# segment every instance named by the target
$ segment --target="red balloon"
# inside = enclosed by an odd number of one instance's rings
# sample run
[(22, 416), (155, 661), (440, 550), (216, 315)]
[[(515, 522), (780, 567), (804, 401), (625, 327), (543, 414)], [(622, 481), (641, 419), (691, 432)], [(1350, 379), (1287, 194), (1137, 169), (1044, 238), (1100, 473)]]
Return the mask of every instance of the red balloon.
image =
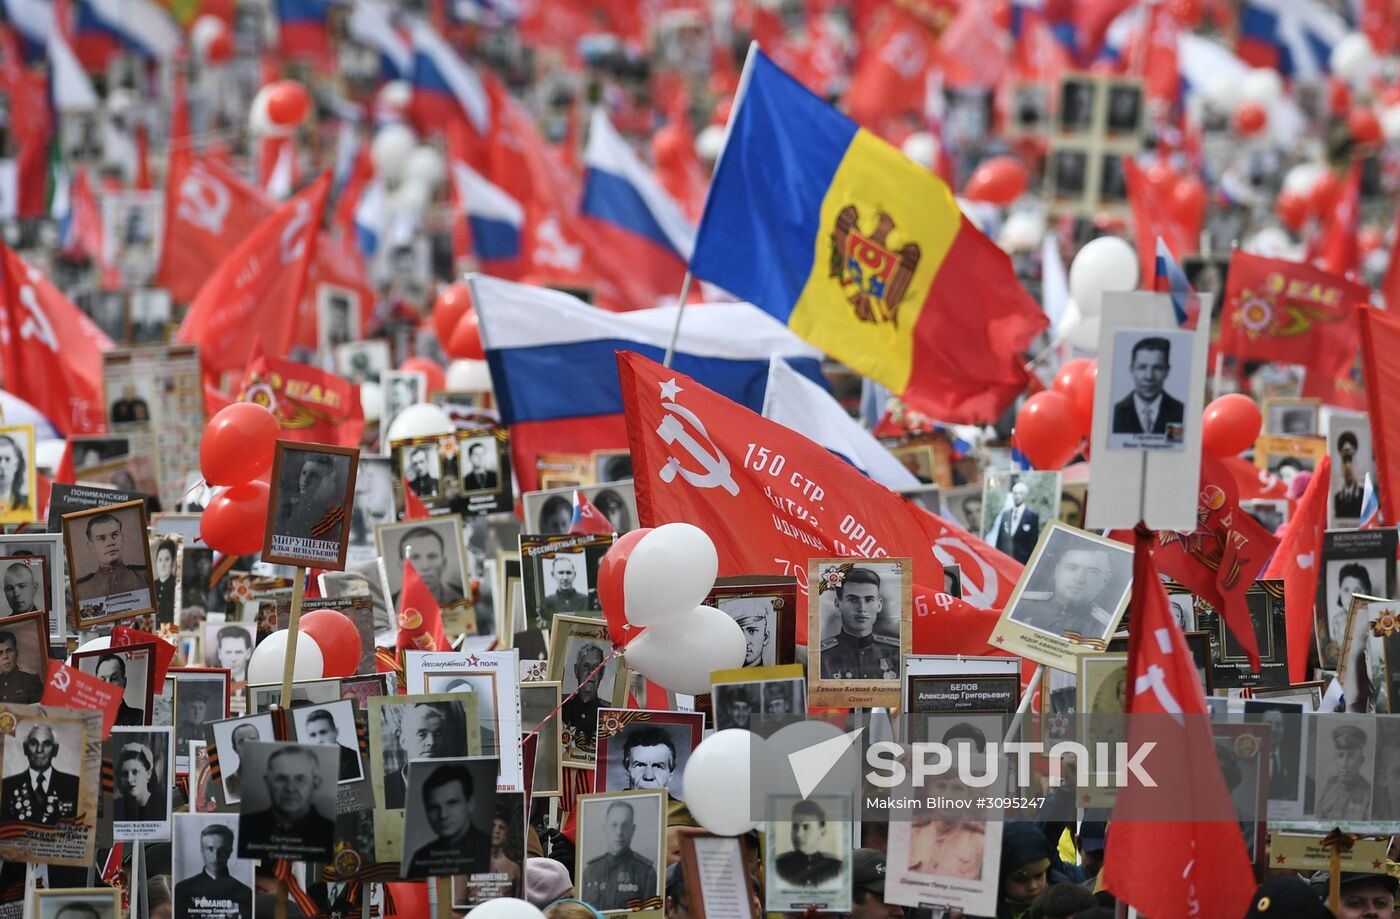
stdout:
[(1042, 391), (1028, 398), (1018, 413), (1014, 432), (1016, 445), (1037, 469), (1059, 470), (1078, 452), (1082, 441), (1072, 402), (1065, 394), (1054, 391)]
[(1192, 236), (1196, 234), (1204, 220), (1206, 209), (1206, 188), (1199, 178), (1193, 175), (1179, 177), (1173, 188), (1169, 204), (1172, 215), (1179, 222), (1192, 229)]
[(1348, 133), (1356, 144), (1379, 144), (1383, 138), (1381, 126), (1377, 115), (1370, 108), (1359, 107), (1353, 109), (1347, 116)]
[(464, 314), (456, 325), (446, 345), (447, 353), (454, 358), (484, 360), (485, 355), (480, 335), (478, 315), (472, 311)]
[(275, 125), (285, 128), (294, 127), (302, 122), (310, 111), (310, 97), (305, 87), (299, 82), (292, 80), (279, 80), (270, 85), (268, 95), (268, 119)]
[(1254, 400), (1242, 394), (1232, 393), (1217, 398), (1208, 405), (1204, 413), (1202, 432), (1202, 448), (1204, 452), (1219, 457), (1234, 456), (1253, 446), (1258, 438), (1262, 425), (1262, 414), (1258, 405)]
[(1244, 102), (1236, 109), (1233, 120), (1235, 132), (1241, 136), (1248, 137), (1256, 134), (1263, 130), (1267, 123), (1267, 114), (1263, 107), (1257, 103), (1251, 102)]
[(238, 556), (257, 554), (261, 550), (269, 506), (269, 487), (261, 482), (255, 481), (231, 486), (218, 492), (202, 513), (200, 524), (200, 535), (206, 544), (217, 551)]
[(1052, 391), (1058, 392), (1071, 397), (1075, 383), (1080, 375), (1095, 363), (1089, 358), (1076, 358), (1065, 362), (1058, 370), (1052, 382)]
[(1282, 189), (1276, 198), (1275, 209), (1276, 214), (1285, 227), (1294, 232), (1300, 231), (1308, 219), (1310, 205), (1308, 199), (1296, 192)]
[(1170, 11), (1181, 24), (1188, 28), (1193, 28), (1199, 25), (1202, 17), (1203, 7), (1201, 0), (1172, 0), (1169, 6)]
[(218, 412), (207, 424), (200, 441), (200, 467), (205, 480), (209, 485), (233, 485), (249, 482), (271, 467), (279, 428), (276, 418), (268, 409), (251, 402), (232, 403)]
[(615, 647), (624, 647), (645, 630), (630, 624), (626, 617), (624, 583), (625, 566), (629, 556), (642, 537), (651, 532), (653, 528), (638, 528), (624, 534), (615, 540), (600, 562), (598, 570), (598, 595), (608, 627), (609, 635)]
[(329, 609), (319, 609), (303, 613), (299, 620), (300, 631), (311, 637), (321, 649), (324, 662), (324, 677), (341, 677), (353, 675), (358, 668), (363, 650), (361, 638), (351, 619), (339, 612)]
[(462, 316), (473, 309), (468, 285), (464, 282), (459, 282), (447, 286), (439, 293), (431, 311), (431, 318), (439, 342), (445, 346)]
[(688, 154), (689, 144), (680, 129), (676, 125), (668, 124), (658, 129), (652, 138), (651, 146), (654, 162), (660, 167), (676, 167), (681, 165)]
[(1308, 199), (1312, 215), (1323, 216), (1329, 214), (1337, 202), (1343, 190), (1342, 180), (1333, 172), (1327, 169), (1319, 178), (1308, 193)]
[(1097, 361), (1089, 360), (1088, 365), (1077, 374), (1071, 383), (1069, 390), (1063, 392), (1070, 400), (1079, 430), (1084, 436), (1088, 436), (1092, 429), (1093, 411), (1097, 373)]
[(227, 29), (213, 38), (206, 47), (206, 58), (211, 63), (221, 63), (232, 58), (234, 51), (233, 43)]
[(1014, 157), (1002, 156), (986, 160), (979, 165), (963, 190), (963, 196), (971, 201), (990, 203), (999, 206), (1009, 206), (1025, 191), (1028, 179), (1026, 167)]
[(404, 372), (423, 372), (426, 378), (428, 394), (446, 389), (446, 380), (445, 373), (439, 364), (430, 358), (422, 356), (414, 356), (405, 360), (399, 369)]

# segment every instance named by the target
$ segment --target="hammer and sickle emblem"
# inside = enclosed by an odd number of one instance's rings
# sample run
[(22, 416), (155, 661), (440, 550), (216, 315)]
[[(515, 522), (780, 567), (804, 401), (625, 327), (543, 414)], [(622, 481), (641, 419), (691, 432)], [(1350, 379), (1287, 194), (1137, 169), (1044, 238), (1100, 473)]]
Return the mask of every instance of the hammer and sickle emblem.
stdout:
[(280, 238), (280, 251), (282, 264), (286, 265), (301, 258), (305, 252), (307, 241), (304, 231), (312, 215), (310, 204), (305, 200), (297, 200), (295, 212), (291, 219), (283, 229)]
[(213, 234), (222, 234), (224, 222), (230, 206), (230, 196), (227, 187), (221, 182), (196, 167), (182, 182), (180, 188), (180, 201), (177, 213), (180, 219), (190, 222)]
[(51, 686), (61, 692), (67, 692), (71, 684), (71, 677), (69, 673), (59, 668), (53, 675), (51, 682)]
[[(705, 473), (698, 473), (684, 467), (681, 461), (671, 456), (659, 472), (662, 482), (671, 483), (678, 474), (690, 484), (699, 488), (721, 487), (731, 495), (738, 496), (739, 487), (732, 477), (729, 461), (714, 444), (701, 421), (693, 412), (673, 402), (667, 402), (665, 408), (674, 414), (667, 414), (656, 431), (667, 444), (679, 445), (704, 467)], [(690, 423), (707, 442), (703, 445), (685, 428), (677, 414)]]

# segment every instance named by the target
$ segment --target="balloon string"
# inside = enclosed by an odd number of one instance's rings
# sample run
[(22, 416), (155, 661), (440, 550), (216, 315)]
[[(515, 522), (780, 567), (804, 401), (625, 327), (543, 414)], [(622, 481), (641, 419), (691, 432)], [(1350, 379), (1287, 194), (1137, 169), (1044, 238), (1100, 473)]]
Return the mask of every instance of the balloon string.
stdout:
[(598, 674), (614, 659), (622, 654), (623, 648), (615, 647), (612, 652), (579, 683), (579, 687), (567, 697), (557, 706), (540, 720), (535, 729), (522, 737), (521, 742), (522, 746), (531, 738), (537, 736), (544, 725), (563, 709), (564, 705), (580, 692), (583, 685), (587, 684), (594, 676)]

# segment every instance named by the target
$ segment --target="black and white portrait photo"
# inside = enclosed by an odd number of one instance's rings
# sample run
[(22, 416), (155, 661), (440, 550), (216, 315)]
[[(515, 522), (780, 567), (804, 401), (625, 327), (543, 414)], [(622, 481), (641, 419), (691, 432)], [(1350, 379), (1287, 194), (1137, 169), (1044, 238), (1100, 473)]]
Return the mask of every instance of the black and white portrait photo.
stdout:
[(1126, 546), (1056, 522), (1033, 557), (1003, 617), (1025, 628), (1067, 639), (1107, 641), (1126, 608), (1131, 581), (1132, 551)]
[(1048, 166), (1048, 176), (1056, 198), (1077, 199), (1083, 196), (1087, 186), (1088, 176), (1089, 155), (1086, 151), (1075, 149), (1056, 149), (1051, 154)]
[(428, 694), (472, 694), (476, 699), (480, 742), (479, 755), (490, 756), (497, 755), (502, 732), (498, 719), (497, 702), (497, 675), (493, 672), (450, 672), (424, 674), (425, 690)]
[(1316, 436), (1319, 430), (1321, 404), (1318, 400), (1310, 399), (1279, 398), (1266, 400), (1264, 408), (1265, 412), (1265, 433), (1286, 436)]
[(436, 498), (442, 494), (442, 471), (436, 441), (421, 443), (413, 443), (399, 447), (402, 467), (406, 473), (405, 478), (412, 493), (421, 498)]
[(24, 719), (16, 725), (15, 733), (5, 737), (4, 776), (0, 783), (0, 821), (56, 825), (79, 815), (80, 779), (83, 762), (83, 730), (80, 724), (53, 722), (42, 719)]
[(333, 353), (337, 347), (360, 338), (360, 298), (354, 290), (320, 282), (316, 284), (315, 291), (319, 349), (325, 353)]
[(33, 521), (37, 518), (36, 499), (36, 470), (34, 459), (35, 430), (33, 425), (0, 426), (0, 523), (19, 523)]
[(391, 369), (392, 364), (388, 340), (372, 339), (341, 344), (334, 348), (336, 373), (357, 385), (368, 383), (380, 385), (383, 375)]
[[(545, 535), (560, 535), (568, 532), (572, 519), (572, 505), (574, 488), (559, 488), (525, 493), (522, 497), (525, 525), (524, 532)], [(637, 527), (637, 513), (634, 484), (628, 480), (599, 485), (581, 486), (577, 490), (612, 523), (615, 532), (620, 535)]]
[(1372, 447), (1372, 434), (1367, 416), (1358, 414), (1333, 414), (1327, 420), (1326, 440), (1331, 459), (1330, 501), (1328, 511), (1328, 526), (1332, 528), (1356, 528), (1362, 520), (1365, 476), (1370, 475), (1376, 488), (1376, 470)]
[(746, 645), (744, 667), (770, 666), (776, 664), (776, 649), (778, 630), (778, 614), (773, 603), (780, 598), (770, 596), (720, 598), (717, 602), (719, 609), (734, 619), (743, 632)]
[(467, 581), (460, 519), (454, 515), (440, 518), (409, 521), (381, 526), (376, 532), (377, 549), (384, 560), (394, 609), (397, 609), (402, 588), (404, 560), (410, 561), (438, 605), (446, 605), (465, 598)]
[(1098, 198), (1103, 203), (1125, 202), (1128, 198), (1125, 170), (1123, 163), (1124, 154), (1116, 152), (1104, 152), (1100, 157)]
[(394, 419), (405, 409), (414, 404), (427, 401), (427, 387), (426, 376), (420, 372), (408, 372), (388, 370), (381, 374), (380, 386), (383, 400), (380, 416), (380, 442), (387, 446), (389, 439), (388, 433)]
[(484, 874), (490, 871), (492, 852), (492, 829), (496, 811), (496, 779), (499, 761), (493, 757), (460, 757), (451, 759), (413, 760), (408, 765), (408, 791), (405, 807), (404, 857), (401, 862), (401, 877), (416, 878)]
[[(292, 686), (292, 694), (289, 707), (293, 709), (309, 705), (327, 704), (341, 698), (341, 680), (334, 678), (295, 681)], [(266, 712), (274, 705), (281, 705), (282, 689), (280, 682), (270, 684), (256, 684), (246, 687), (251, 712)]]
[(635, 711), (604, 708), (599, 715), (597, 776), (599, 791), (607, 791), (656, 788), (665, 789), (672, 800), (684, 800), (683, 773), (692, 751), (698, 744), (703, 732), (703, 717), (699, 713), (659, 711), (637, 715)]
[(904, 561), (866, 560), (851, 562), (824, 560), (818, 564), (815, 560), (809, 579), (809, 596), (816, 612), (814, 619), (815, 668), (823, 680), (900, 681), (901, 656), (906, 587), (912, 575), (909, 565)]
[(746, 730), (750, 728), (752, 718), (761, 711), (761, 684), (756, 682), (715, 685), (713, 694), (714, 708), (713, 716), (717, 730), (736, 728)]
[(378, 554), (375, 545), (375, 532), (378, 525), (394, 523), (396, 513), (393, 471), (390, 458), (362, 454), (359, 460), (351, 517), (350, 539), (347, 554), (347, 564), (354, 565), (377, 558)]
[(47, 611), (45, 590), (48, 580), (47, 562), (42, 556), (0, 556), (0, 584), (3, 588), (3, 616), (16, 614)]
[(149, 548), (153, 559), (156, 615), (158, 623), (174, 623), (182, 592), (183, 536), (175, 534), (150, 537)]
[(499, 483), (496, 439), (492, 434), (461, 439), (459, 446), (464, 459), (461, 470), (463, 492), (468, 493), (495, 490)]
[(463, 757), (470, 755), (468, 734), (470, 727), (465, 700), (446, 700), (436, 697), (430, 701), (408, 697), (408, 701), (383, 702), (373, 701), (371, 710), (372, 728), (377, 714), (378, 750), (371, 744), (371, 752), (378, 754), (380, 762), (372, 763), (372, 774), (381, 781), (383, 807), (392, 810), (404, 809), (407, 798), (407, 766), (412, 760)]
[(129, 341), (134, 344), (163, 344), (166, 340), (167, 327), (173, 319), (170, 292), (160, 287), (132, 290), (128, 298), (129, 320)]
[(154, 589), (146, 530), (147, 522), (145, 502), (138, 500), (63, 516), (63, 528), (78, 622), (82, 626), (154, 612)]
[(8, 616), (0, 624), (0, 702), (8, 703), (31, 704), (39, 702), (43, 692), (43, 682), (47, 671), (48, 651), (46, 618), (41, 612)]
[(1088, 132), (1095, 122), (1095, 109), (1097, 86), (1093, 81), (1066, 79), (1062, 86), (1058, 119), (1060, 132), (1066, 134)]
[(1246, 699), (1244, 703), (1244, 713), (1252, 721), (1261, 722), (1270, 729), (1267, 770), (1269, 808), (1271, 813), (1301, 815), (1304, 794), (1306, 737), (1309, 720), (1303, 717), (1305, 710), (1303, 703)]
[(117, 840), (156, 840), (169, 838), (173, 785), (173, 736), (171, 728), (115, 728), (104, 744), (104, 757), (113, 763), (114, 793), (112, 800), (113, 838)]
[(152, 677), (155, 665), (155, 647), (153, 641), (127, 647), (113, 647), (77, 652), (70, 656), (70, 665), (109, 684), (122, 687), (123, 692), (114, 725), (128, 727), (147, 725), (152, 703)]
[(272, 716), (268, 713), (264, 712), (214, 722), (211, 727), (222, 786), (224, 803), (228, 805), (238, 804), (241, 799), (244, 777), (242, 769), (244, 750), (247, 744), (254, 742), (274, 742), (275, 738)]
[(612, 535), (591, 534), (568, 537), (527, 535), (520, 536), (522, 574), (527, 610), (526, 621), (514, 623), (517, 632), (549, 629), (555, 616), (596, 614), (602, 611), (596, 587), (598, 566), (613, 540)]
[(1114, 334), (1113, 378), (1110, 391), (1112, 404), (1108, 443), (1110, 449), (1185, 450), (1185, 406), (1191, 374), (1192, 332), (1186, 331), (1124, 329)]
[(42, 600), (36, 598), (35, 604), (49, 612), (49, 630), (55, 634), (65, 634), (66, 616), (62, 615), (67, 582), (61, 532), (0, 535), (0, 556), (8, 559), (35, 557), (43, 559), (46, 578), (38, 587)]
[(120, 908), (120, 891), (113, 888), (59, 888), (49, 890), (41, 889), (35, 891), (35, 919), (120, 919), (122, 912)]
[(631, 911), (630, 901), (652, 899), (661, 895), (661, 877), (665, 867), (664, 852), (664, 795), (658, 791), (623, 791), (581, 795), (578, 799), (578, 839), (576, 872), (578, 897), (604, 913)]
[(203, 627), (203, 639), (204, 663), (206, 667), (228, 669), (235, 688), (246, 684), (248, 663), (255, 643), (256, 627), (252, 622), (206, 622)]
[(1141, 86), (1132, 85), (1109, 85), (1108, 90), (1108, 105), (1105, 121), (1105, 133), (1110, 136), (1132, 135), (1138, 133), (1141, 128), (1143, 111)]
[(851, 868), (849, 805), (842, 799), (826, 795), (773, 804), (775, 812), (784, 813), (787, 819), (768, 822), (766, 831), (769, 871), (767, 877), (766, 907), (771, 910), (797, 910), (833, 908), (850, 896)]
[(982, 520), (984, 540), (1023, 565), (1029, 560), (1040, 538), (1042, 528), (1058, 517), (1060, 492), (1060, 473), (1047, 471), (1010, 472), (988, 474), (984, 481)]
[(626, 674), (620, 676), (620, 660), (608, 651), (610, 647), (605, 624), (595, 620), (563, 615), (556, 620), (550, 634), (550, 679), (560, 682), (565, 702), (559, 715), (564, 736), (564, 762), (592, 765), (596, 762), (596, 738), (598, 713), (602, 708), (617, 705), (625, 692)]
[(176, 730), (177, 771), (188, 772), (187, 751), (189, 742), (205, 740), (205, 725), (227, 718), (231, 688), (229, 676), (225, 671), (199, 668), (172, 668), (168, 673), (174, 680), (175, 687), (173, 716)]
[(350, 510), (353, 499), (359, 453), (358, 449), (326, 445), (303, 445), (287, 441), (278, 441), (273, 468), (270, 507), (262, 552), (264, 562), (336, 570), (344, 569), (350, 529)]
[(259, 742), (248, 743), (242, 750), (240, 769), (243, 778), (239, 822), (239, 854), (247, 858), (327, 861), (332, 857), (335, 835), (336, 791), (339, 757), (325, 745)]
[(1167, 597), (1170, 608), (1173, 615), (1183, 632), (1196, 631), (1195, 598), (1191, 593), (1169, 590)]
[(174, 843), (172, 847), (173, 915), (193, 919), (252, 919), (255, 866), (252, 860), (237, 856), (238, 815), (234, 814), (202, 813), (181, 813), (174, 816)]
[(328, 704), (296, 708), (291, 711), (295, 739), (304, 744), (314, 744), (334, 748), (337, 759), (337, 783), (357, 782), (364, 777), (356, 731), (354, 702), (347, 698)]
[(1316, 782), (1313, 815), (1320, 820), (1359, 821), (1369, 818), (1372, 807), (1376, 720), (1362, 716), (1334, 716), (1318, 727), (1314, 768)]
[(1386, 597), (1393, 595), (1395, 582), (1393, 561), (1383, 557), (1330, 558), (1324, 551), (1324, 562), (1318, 588), (1322, 596), (1318, 637), (1323, 667), (1335, 667), (1342, 646), (1346, 640), (1353, 596)]

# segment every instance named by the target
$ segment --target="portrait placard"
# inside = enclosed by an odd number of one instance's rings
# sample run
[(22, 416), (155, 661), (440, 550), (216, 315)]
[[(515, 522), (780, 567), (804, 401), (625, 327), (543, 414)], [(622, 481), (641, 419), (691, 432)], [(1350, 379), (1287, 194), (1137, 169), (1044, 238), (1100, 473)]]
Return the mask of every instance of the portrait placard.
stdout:
[(62, 515), (62, 524), (76, 617), (75, 626), (84, 630), (98, 624), (155, 612), (155, 594), (151, 568), (150, 548), (146, 536), (147, 519), (144, 501), (137, 500)]
[[(575, 872), (579, 897), (606, 915), (624, 913), (635, 917), (660, 916), (664, 899), (666, 793), (659, 790), (635, 790), (580, 795), (577, 800), (578, 845)], [(634, 908), (634, 903), (641, 903), (641, 911)]]
[(157, 622), (163, 624), (175, 624), (183, 591), (183, 553), (184, 537), (178, 534), (157, 535), (153, 533), (149, 539), (149, 550), (153, 560), (156, 615)]
[(519, 540), (523, 582), (526, 600), (526, 621), (513, 624), (516, 631), (551, 629), (553, 618), (560, 614), (601, 617), (602, 610), (597, 591), (598, 566), (615, 538), (610, 534), (576, 534), (559, 536), (521, 535)]
[(214, 755), (212, 759), (219, 782), (224, 809), (230, 809), (241, 801), (243, 780), (242, 763), (242, 751), (249, 742), (275, 742), (277, 738), (271, 713), (263, 712), (215, 721), (208, 725), (209, 743)]
[(328, 861), (332, 858), (335, 834), (337, 754), (325, 745), (252, 741), (242, 748), (240, 771), (244, 776), (239, 807), (239, 855), (246, 858)]
[(83, 672), (109, 683), (123, 687), (123, 696), (117, 712), (115, 725), (133, 727), (149, 724), (156, 686), (157, 648), (155, 640), (120, 646), (74, 652), (69, 659), (69, 664)]
[(1261, 665), (1258, 674), (1254, 672), (1242, 646), (1219, 613), (1203, 600), (1197, 600), (1197, 623), (1199, 629), (1210, 633), (1213, 665), (1212, 684), (1215, 689), (1227, 688), (1288, 686), (1287, 628), (1284, 607), (1283, 581), (1258, 579), (1246, 592), (1245, 597), (1254, 629)]
[(392, 440), (389, 447), (396, 498), (402, 507), (404, 483), (428, 508), (443, 509), (467, 517), (507, 511), (513, 507), (508, 430), (497, 425), (456, 431), (446, 436), (420, 437)]
[(403, 855), (400, 861), (400, 877), (418, 878), (489, 875), (492, 858), (491, 828), (496, 815), (497, 793), (495, 778), (499, 767), (494, 757), (455, 757), (411, 760), (408, 764)]
[(688, 833), (681, 837), (681, 864), (691, 909), (700, 915), (719, 915), (741, 919), (759, 919), (759, 913), (751, 898), (745, 867), (748, 862), (745, 839), (738, 837), (723, 837), (702, 833)]
[(174, 837), (172, 860), (174, 916), (196, 919), (253, 919), (253, 891), (255, 868), (253, 860), (237, 856), (238, 815), (234, 814), (181, 813), (174, 816)]
[(340, 699), (328, 704), (296, 707), (290, 710), (293, 738), (300, 743), (325, 746), (335, 751), (337, 766), (337, 784), (360, 782), (364, 777), (362, 754), (358, 740), (354, 702), (349, 699)]
[(790, 663), (794, 660), (796, 619), (799, 614), (797, 599), (797, 581), (795, 577), (777, 577), (764, 575), (719, 577), (703, 604), (716, 607), (736, 621), (744, 632), (746, 646), (744, 668), (764, 667)]
[(764, 736), (776, 729), (778, 716), (805, 717), (807, 710), (807, 672), (801, 663), (768, 667), (744, 668), (712, 672), (712, 716), (717, 730), (732, 728), (747, 729)]
[(1323, 423), (1323, 434), (1331, 460), (1331, 480), (1329, 484), (1328, 528), (1358, 528), (1363, 513), (1364, 485), (1366, 477), (1370, 475), (1376, 487), (1376, 469), (1369, 418), (1365, 413), (1332, 412), (1325, 416)]
[[(190, 767), (186, 752), (190, 742), (205, 740), (205, 725), (228, 717), (231, 694), (231, 682), (228, 670), (205, 668), (170, 668), (167, 672), (167, 684), (171, 685), (171, 720), (176, 729), (176, 770), (180, 773), (188, 773)], [(163, 724), (160, 720), (153, 718), (153, 724)]]
[(801, 912), (811, 909), (840, 913), (849, 911), (852, 893), (851, 805), (849, 799), (828, 795), (814, 795), (808, 798), (780, 797), (771, 801), (768, 808), (771, 813), (784, 815), (787, 819), (767, 821), (764, 836), (767, 848), (765, 863), (769, 868), (766, 874), (765, 906), (768, 911)]
[(705, 719), (703, 713), (690, 712), (604, 708), (598, 712), (596, 774), (598, 791), (642, 789), (665, 789), (671, 799), (684, 801), (683, 774), (691, 753), (701, 741)]
[(168, 727), (116, 727), (104, 743), (103, 756), (113, 767), (114, 793), (110, 801), (104, 801), (103, 835), (109, 841), (170, 840), (174, 763), (173, 730)]
[(33, 522), (37, 519), (35, 444), (35, 427), (31, 424), (0, 426), (0, 524)]
[(278, 440), (272, 474), (273, 489), (269, 499), (270, 507), (261, 554), (264, 562), (339, 571), (344, 569), (348, 544), (359, 452), (356, 448)]
[(912, 558), (878, 559), (814, 558), (808, 560), (809, 672), (808, 696), (811, 704), (827, 706), (873, 707), (899, 705), (902, 657), (910, 653), (912, 638)]
[(387, 577), (392, 608), (397, 610), (403, 582), (404, 560), (409, 560), (439, 605), (445, 605), (466, 598), (467, 580), (460, 516), (449, 515), (440, 517), (382, 525), (376, 529), (376, 541)]
[(1061, 482), (1059, 473), (1046, 471), (992, 472), (984, 478), (981, 519), (983, 540), (1023, 564), (1027, 562), (1040, 538), (1043, 528), (1058, 517)]
[(428, 388), (426, 375), (421, 372), (407, 372), (395, 370), (383, 370), (380, 375), (380, 383), (382, 398), (379, 427), (379, 440), (382, 450), (386, 450), (390, 442), (388, 434), (393, 421), (402, 411), (412, 405), (427, 402)]
[[(995, 913), (1003, 822), (955, 819), (948, 813), (930, 812), (918, 815), (912, 820), (891, 820), (889, 826), (885, 889), (885, 902), (915, 907), (928, 907), (965, 910), (969, 915), (991, 915)], [(949, 788), (963, 788), (955, 781), (936, 784), (931, 790), (942, 795)]]
[(481, 744), (478, 755), (498, 756), (500, 761), (499, 787), (501, 791), (523, 789), (523, 767), (519, 745), (512, 740), (521, 736), (518, 684), (519, 654), (514, 649), (501, 651), (459, 652), (407, 652), (404, 679), (409, 691), (431, 694), (474, 695), (479, 701), (477, 712)]
[(550, 680), (561, 682), (565, 703), (558, 716), (561, 721), (563, 761), (566, 766), (574, 765), (592, 767), (596, 761), (597, 714), (603, 707), (621, 707), (626, 696), (628, 670), (620, 657), (609, 652), (611, 645), (606, 623), (600, 620), (561, 615), (554, 620), (548, 657)]
[(18, 614), (35, 612), (48, 613), (45, 585), (49, 582), (49, 576), (47, 559), (37, 555), (13, 556), (0, 554), (0, 582), (3, 586), (3, 601), (0, 605), (0, 618)]
[[(0, 860), (82, 866), (90, 865), (94, 854), (103, 735), (101, 712), (31, 705), (0, 705), (0, 722), (6, 729), (0, 736), (0, 844)], [(31, 771), (44, 777), (37, 784), (30, 779)]]
[(34, 894), (34, 919), (122, 919), (121, 891), (113, 888), (57, 888), (53, 889), (35, 889)]
[[(198, 346), (191, 344), (152, 345), (104, 351), (102, 371), (109, 430), (128, 439), (128, 456), (145, 456), (153, 460), (161, 508), (177, 509), (188, 491), (191, 474), (199, 481), (199, 447), (205, 424), (203, 380)], [(120, 487), (139, 489), (136, 485)]]
[(46, 580), (39, 586), (43, 593), (42, 608), (47, 612), (48, 632), (61, 640), (67, 637), (67, 621), (65, 597), (67, 586), (62, 532), (0, 535), (0, 555), (11, 557), (32, 556), (42, 558), (45, 563)]
[(522, 496), (524, 532), (543, 535), (567, 535), (572, 518), (573, 493), (576, 489), (611, 522), (617, 534), (621, 535), (636, 528), (638, 519), (634, 483), (630, 476), (622, 480), (525, 492)]
[(1317, 399), (1290, 397), (1276, 397), (1266, 399), (1263, 406), (1264, 422), (1264, 433), (1273, 435), (1290, 436), (1317, 436), (1320, 432), (1321, 401)]
[(1338, 665), (1339, 653), (1346, 637), (1352, 596), (1357, 593), (1374, 597), (1395, 597), (1397, 592), (1396, 568), (1397, 532), (1394, 527), (1368, 530), (1328, 530), (1324, 533), (1318, 582), (1318, 592), (1314, 630), (1318, 644), (1319, 667), (1334, 671)]

